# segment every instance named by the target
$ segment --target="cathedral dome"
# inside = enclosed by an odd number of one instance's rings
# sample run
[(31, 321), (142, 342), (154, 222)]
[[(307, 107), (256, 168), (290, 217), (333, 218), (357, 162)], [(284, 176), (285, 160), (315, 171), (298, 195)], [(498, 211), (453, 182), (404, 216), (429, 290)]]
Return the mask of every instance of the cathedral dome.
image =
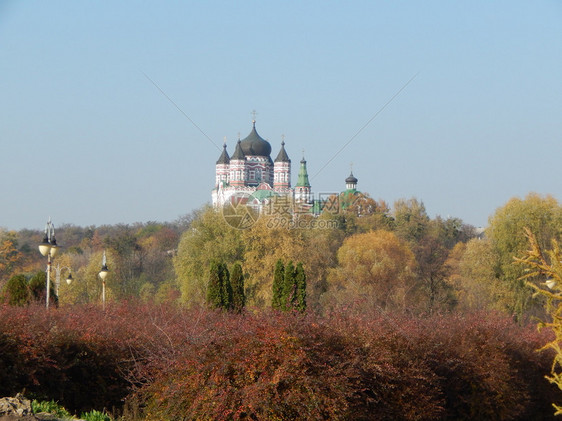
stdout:
[(357, 184), (358, 180), (353, 174), (351, 171), (350, 177), (349, 175), (345, 180), (346, 184)]
[(272, 149), (270, 143), (260, 137), (255, 128), (255, 122), (254, 120), (252, 131), (246, 138), (241, 141), (242, 150), (246, 156), (250, 155), (257, 156), (269, 157)]

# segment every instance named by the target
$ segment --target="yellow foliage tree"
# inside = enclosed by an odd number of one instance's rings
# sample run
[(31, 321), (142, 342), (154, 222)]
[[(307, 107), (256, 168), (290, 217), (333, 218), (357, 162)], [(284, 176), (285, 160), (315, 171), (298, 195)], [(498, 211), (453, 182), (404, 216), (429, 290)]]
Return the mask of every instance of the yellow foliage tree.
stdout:
[(412, 252), (405, 241), (401, 240), (392, 232), (381, 230), (367, 233), (353, 235), (345, 240), (337, 253), (338, 266), (330, 271), (328, 280), (333, 296), (338, 300), (349, 300), (358, 299), (385, 309), (403, 309), (410, 304), (409, 298), (415, 294), (415, 275), (416, 261)]
[[(562, 273), (562, 255), (559, 244), (554, 238), (551, 243), (553, 248), (544, 252), (535, 234), (526, 228), (525, 233), (531, 247), (522, 258), (515, 258), (516, 262), (528, 267), (523, 271), (527, 272), (521, 278), (540, 295), (546, 299), (546, 310), (551, 319), (550, 321), (544, 321), (539, 324), (539, 328), (548, 328), (554, 332), (555, 338), (546, 344), (542, 349), (551, 349), (556, 353), (551, 369), (551, 375), (546, 378), (562, 390)], [(553, 403), (555, 410), (555, 415), (562, 415), (562, 406)]]
[[(457, 252), (462, 248), (462, 255), (456, 257), (458, 261), (454, 266), (452, 281), (458, 300), (459, 309), (470, 310), (497, 310), (507, 312), (515, 298), (514, 293), (505, 282), (501, 282), (496, 276), (495, 265), (497, 261), (497, 256), (489, 240), (483, 239), (472, 239), (467, 244), (459, 243), (453, 251)], [(453, 253), (450, 258), (456, 258)]]
[(13, 231), (7, 231), (0, 230), (0, 281), (7, 281), (11, 274), (15, 273), (15, 270), (20, 268), (23, 263), (23, 255), (18, 249), (17, 233)]
[(530, 193), (524, 199), (512, 198), (490, 218), (486, 234), (494, 251), (496, 258), (494, 269), (498, 279), (514, 292), (512, 302), (508, 303), (510, 312), (519, 318), (540, 315), (542, 311), (542, 301), (533, 299), (533, 290), (526, 285), (521, 279), (523, 268), (513, 264), (513, 257), (522, 255), (526, 250), (528, 243), (524, 230), (528, 228), (533, 232), (538, 245), (543, 249), (550, 245), (552, 239), (560, 240), (562, 236), (562, 207), (554, 197), (548, 195), (544, 196), (534, 193)]
[[(72, 267), (73, 281), (69, 285), (64, 281), (65, 277), (62, 277), (60, 286), (59, 297), (61, 304), (74, 304), (97, 303), (102, 303), (102, 281), (99, 276), (102, 263), (102, 251), (88, 252), (80, 256), (74, 256), (64, 255), (59, 262), (62, 265)], [(109, 273), (106, 279), (106, 301), (110, 301), (116, 298), (117, 284), (117, 280), (115, 276), (115, 261), (112, 252), (108, 250), (106, 253)]]
[[(304, 233), (302, 229), (293, 228), (288, 219), (286, 223), (279, 223), (278, 216), (263, 214), (252, 227), (242, 232), (242, 238), (246, 247), (244, 255), (244, 268), (246, 272), (245, 284), (248, 304), (259, 307), (265, 307), (271, 304), (272, 296), (273, 274), (276, 262), (280, 259), (284, 261), (302, 261), (306, 250), (306, 243)], [(285, 214), (284, 218), (291, 218), (293, 217)]]
[(186, 304), (205, 303), (206, 292), (210, 262), (215, 261), (223, 262), (228, 265), (241, 261), (244, 253), (244, 245), (241, 239), (243, 230), (237, 229), (226, 222), (221, 213), (210, 207), (205, 207), (198, 214), (187, 231), (182, 235), (178, 248), (177, 254), (174, 258), (174, 267), (181, 294), (181, 301)]

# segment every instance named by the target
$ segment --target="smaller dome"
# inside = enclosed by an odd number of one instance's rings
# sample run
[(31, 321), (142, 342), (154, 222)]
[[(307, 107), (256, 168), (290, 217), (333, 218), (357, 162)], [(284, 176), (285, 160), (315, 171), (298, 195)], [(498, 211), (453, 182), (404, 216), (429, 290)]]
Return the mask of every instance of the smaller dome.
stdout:
[(345, 179), (346, 184), (356, 184), (358, 181), (358, 179), (354, 176), (352, 172), (351, 172), (349, 176)]
[(217, 165), (222, 164), (229, 164), (230, 162), (230, 158), (226, 150), (226, 142), (223, 146), (223, 150), (219, 158), (216, 163)]
[(281, 146), (281, 148), (277, 157), (275, 160), (275, 162), (286, 162), (290, 163), (291, 161), (288, 156), (284, 147), (285, 143), (286, 142), (282, 141)]

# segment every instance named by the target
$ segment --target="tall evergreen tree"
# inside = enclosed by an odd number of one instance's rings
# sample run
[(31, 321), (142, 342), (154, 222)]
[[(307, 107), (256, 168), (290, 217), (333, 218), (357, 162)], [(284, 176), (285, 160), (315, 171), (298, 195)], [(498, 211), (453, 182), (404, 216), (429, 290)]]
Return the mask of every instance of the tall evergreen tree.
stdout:
[(23, 306), (29, 303), (30, 299), (30, 292), (27, 280), (25, 276), (21, 274), (11, 277), (7, 283), (4, 288), (3, 295), (8, 304), (14, 306)]
[(240, 313), (245, 305), (244, 278), (244, 277), (241, 265), (239, 263), (235, 263), (232, 268), (231, 278), (232, 296), (232, 308), (235, 312)]
[(223, 303), (222, 299), (223, 295), (222, 278), (221, 273), (220, 264), (216, 262), (212, 262), (210, 266), (209, 279), (207, 290), (207, 305), (211, 308), (223, 308)]
[(294, 308), (303, 313), (306, 309), (306, 276), (302, 262), (298, 262), (295, 272), (295, 297)]
[(272, 308), (276, 310), (283, 310), (283, 302), (284, 280), (284, 265), (281, 259), (279, 259), (276, 264), (274, 272), (273, 285), (273, 289)]
[(225, 263), (221, 263), (219, 266), (219, 276), (221, 280), (221, 298), (222, 308), (229, 311), (232, 307), (233, 301), (233, 291), (230, 280), (230, 274), (227, 267)]
[(295, 298), (295, 269), (292, 261), (289, 261), (285, 267), (284, 274), (284, 278), (282, 296), (282, 309), (286, 311), (290, 310), (293, 306)]

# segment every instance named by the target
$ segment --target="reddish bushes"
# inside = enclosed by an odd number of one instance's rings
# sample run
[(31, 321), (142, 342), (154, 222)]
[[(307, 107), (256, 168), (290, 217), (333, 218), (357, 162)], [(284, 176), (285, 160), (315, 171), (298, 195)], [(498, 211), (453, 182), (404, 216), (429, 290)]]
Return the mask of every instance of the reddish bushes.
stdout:
[(532, 328), (522, 328), (499, 316), (491, 315), (452, 316), (418, 319), (380, 314), (334, 314), (324, 317), (269, 313), (234, 315), (198, 309), (184, 311), (143, 304), (120, 303), (103, 313), (99, 307), (67, 307), (46, 312), (43, 307), (0, 307), (0, 394), (12, 395), (24, 388), (39, 397), (56, 400), (72, 410), (120, 406), (126, 397), (141, 399), (150, 419), (396, 419), (411, 420), (434, 419), (543, 419), (551, 416), (556, 390), (542, 377), (549, 372), (551, 355), (534, 352), (545, 340)]
[(362, 315), (336, 314), (326, 317), (266, 314), (235, 317), (206, 312), (208, 330), (204, 329), (184, 342), (172, 364), (160, 364), (154, 359), (153, 381), (138, 391), (145, 398), (152, 418), (177, 419), (209, 418), (214, 419), (398, 419), (411, 420), (434, 419), (511, 419), (547, 418), (551, 416), (555, 390), (541, 377), (549, 371), (550, 356), (534, 352), (543, 340), (532, 328), (520, 328), (504, 318), (493, 315), (450, 316), (419, 320), (379, 314)]

